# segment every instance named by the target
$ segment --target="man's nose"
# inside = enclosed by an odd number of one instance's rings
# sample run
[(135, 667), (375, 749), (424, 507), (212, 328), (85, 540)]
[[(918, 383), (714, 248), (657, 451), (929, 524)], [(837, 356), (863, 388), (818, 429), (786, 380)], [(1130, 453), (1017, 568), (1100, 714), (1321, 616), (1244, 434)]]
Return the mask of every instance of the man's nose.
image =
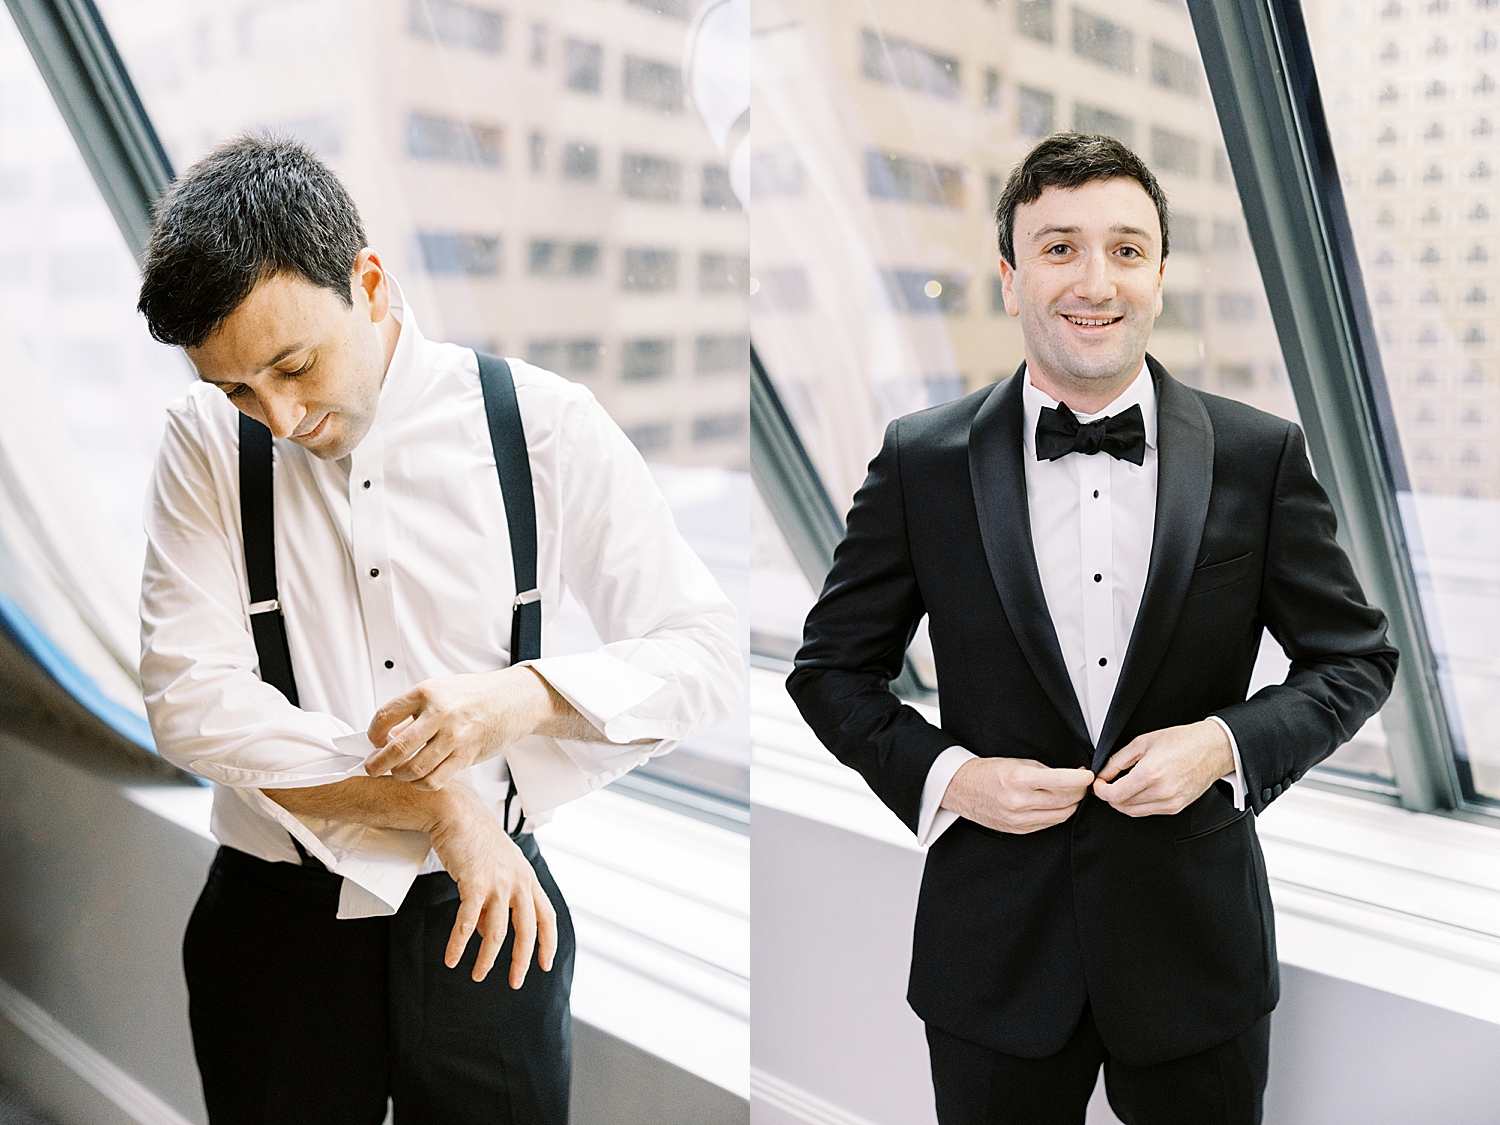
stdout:
[(1075, 294), (1093, 303), (1101, 303), (1114, 297), (1115, 289), (1104, 254), (1090, 253), (1085, 255), (1079, 265), (1079, 272), (1074, 285)]
[(293, 400), (270, 395), (261, 394), (256, 397), (261, 409), (262, 420), (276, 438), (286, 438), (293, 434), (305, 415), (306, 410)]

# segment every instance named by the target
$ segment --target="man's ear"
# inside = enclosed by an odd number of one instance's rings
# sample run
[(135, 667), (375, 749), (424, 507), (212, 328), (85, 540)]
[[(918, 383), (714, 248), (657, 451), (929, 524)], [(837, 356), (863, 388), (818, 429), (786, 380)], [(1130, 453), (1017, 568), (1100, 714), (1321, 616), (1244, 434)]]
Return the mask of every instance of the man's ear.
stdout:
[(361, 300), (368, 303), (370, 320), (374, 324), (384, 320), (390, 311), (390, 298), (389, 279), (375, 251), (367, 247), (359, 252), (351, 273), (351, 294), (357, 307)]
[(1002, 256), (1000, 260), (1000, 270), (1002, 282), (1002, 294), (1005, 310), (1012, 317), (1018, 317), (1020, 312), (1019, 300), (1015, 291), (1016, 269)]
[(1156, 296), (1154, 317), (1159, 317), (1163, 310), (1163, 286), (1166, 263), (1165, 257), (1160, 266), (1158, 276), (1158, 283)]

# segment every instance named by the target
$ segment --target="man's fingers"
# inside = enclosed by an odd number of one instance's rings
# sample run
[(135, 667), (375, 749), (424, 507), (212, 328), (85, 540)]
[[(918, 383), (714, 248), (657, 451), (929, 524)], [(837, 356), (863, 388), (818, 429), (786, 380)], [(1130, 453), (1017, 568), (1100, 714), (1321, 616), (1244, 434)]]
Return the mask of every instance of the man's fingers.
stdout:
[(463, 899), (445, 952), (445, 965), (450, 969), (456, 967), (460, 962), (469, 940), (479, 919), (480, 907), (468, 899)]
[(449, 758), (453, 751), (453, 740), (445, 731), (439, 730), (414, 754), (391, 769), (391, 776), (399, 780), (411, 782), (425, 777)]
[(419, 753), (433, 737), (441, 725), (441, 719), (430, 712), (424, 712), (397, 734), (393, 735), (386, 744), (366, 759), (365, 768), (368, 775), (379, 776), (392, 771)]
[(1099, 777), (1106, 782), (1111, 782), (1126, 770), (1131, 768), (1145, 755), (1146, 747), (1137, 739), (1111, 756), (1100, 771)]
[(535, 904), (528, 888), (518, 888), (512, 898), (512, 909), (515, 934), (509, 980), (512, 989), (519, 989), (524, 982), (536, 945), (538, 927)]
[(539, 882), (534, 881), (532, 895), (536, 910), (538, 931), (538, 961), (542, 971), (550, 971), (553, 967), (558, 942), (556, 912)]
[(451, 753), (433, 769), (424, 776), (412, 781), (413, 786), (421, 790), (434, 791), (441, 790), (459, 772), (468, 764), (460, 755)]
[(504, 904), (497, 897), (490, 900), (480, 927), (483, 934), (483, 939), (472, 975), (474, 982), (482, 982), (491, 970), (503, 946), (508, 930), (509, 916)]
[(393, 698), (380, 707), (372, 718), (367, 730), (367, 734), (371, 742), (378, 747), (384, 745), (399, 724), (413, 717), (423, 708), (423, 697), (415, 688)]

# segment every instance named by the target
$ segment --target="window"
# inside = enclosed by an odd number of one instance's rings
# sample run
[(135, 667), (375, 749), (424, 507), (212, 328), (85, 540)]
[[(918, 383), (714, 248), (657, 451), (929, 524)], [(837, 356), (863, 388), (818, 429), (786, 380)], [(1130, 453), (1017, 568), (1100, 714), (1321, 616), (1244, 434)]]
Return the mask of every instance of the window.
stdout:
[(467, 49), (490, 54), (503, 52), (504, 18), (503, 12), (455, 0), (411, 0), (409, 8), (409, 26), (412, 34), (447, 46)]
[(1153, 127), (1151, 134), (1151, 158), (1158, 173), (1166, 172), (1196, 178), (1199, 168), (1199, 143), (1191, 137), (1162, 128)]
[(1128, 28), (1075, 7), (1073, 11), (1073, 48), (1075, 53), (1111, 69), (1127, 72), (1134, 72), (1134, 32)]
[(622, 155), (621, 191), (627, 198), (665, 203), (677, 203), (681, 197), (682, 167), (680, 162), (672, 159), (644, 154), (627, 152)]
[(564, 78), (566, 87), (571, 90), (584, 93), (597, 94), (601, 92), (602, 82), (602, 44), (569, 38), (564, 45)]
[(414, 112), (408, 117), (408, 153), (413, 159), (445, 161), (496, 168), (503, 164), (503, 131), (499, 125), (471, 123), (445, 117)]
[(986, 109), (997, 110), (1001, 108), (1001, 76), (999, 71), (992, 67), (986, 67), (984, 73), (984, 85), (983, 104)]
[(886, 295), (894, 309), (902, 312), (921, 315), (960, 315), (966, 311), (966, 279), (958, 275), (918, 269), (894, 269), (882, 271), (881, 275)]
[(642, 293), (661, 293), (673, 290), (677, 287), (678, 254), (675, 249), (629, 248), (624, 251), (624, 272), (622, 287), (626, 291)]
[(670, 377), (673, 373), (675, 358), (675, 341), (671, 339), (636, 339), (627, 341), (623, 346), (622, 361), (622, 377), (629, 381), (661, 380)]
[(960, 96), (959, 63), (956, 57), (939, 54), (908, 40), (883, 36), (867, 29), (861, 32), (863, 72), (867, 78), (944, 98), (956, 99)]
[(583, 142), (572, 142), (563, 146), (561, 153), (561, 173), (564, 179), (582, 182), (596, 182), (599, 177), (599, 146)]
[(737, 211), (741, 209), (739, 200), (733, 189), (728, 168), (722, 164), (711, 163), (702, 165), (702, 188), (700, 197), (702, 205), (706, 210), (717, 211)]
[(598, 372), (601, 348), (598, 340), (593, 338), (552, 338), (531, 340), (527, 349), (527, 361), (535, 365), (570, 377), (591, 376)]
[(633, 55), (626, 55), (624, 60), (623, 81), (624, 101), (666, 114), (679, 112), (683, 107), (683, 95), (681, 67)]
[(700, 254), (698, 267), (699, 291), (705, 294), (733, 293), (742, 294), (746, 292), (750, 269), (748, 255), (706, 251)]
[(1158, 41), (1152, 41), (1151, 46), (1151, 79), (1157, 86), (1191, 97), (1197, 97), (1200, 92), (1200, 70), (1196, 59)]
[(693, 12), (693, 6), (690, 0), (627, 0), (631, 5), (668, 18), (685, 21), (691, 19)]
[(590, 241), (570, 242), (543, 240), (532, 240), (530, 244), (530, 273), (535, 276), (568, 277), (587, 277), (597, 274), (600, 255), (599, 243)]
[(748, 415), (743, 411), (731, 412), (700, 416), (694, 419), (692, 431), (694, 443), (714, 442), (738, 438), (744, 435), (748, 428)]
[(463, 233), (438, 233), (418, 232), (421, 259), (427, 272), (435, 275), (483, 277), (500, 274), (501, 239), (499, 235)]
[(1164, 291), (1162, 312), (1155, 323), (1157, 331), (1200, 331), (1204, 328), (1203, 305), (1203, 295), (1200, 293)]
[(868, 192), (871, 197), (926, 205), (961, 209), (964, 205), (964, 181), (962, 168), (944, 165), (934, 165), (918, 158), (883, 152), (872, 151), (867, 153), (866, 164)]
[(1047, 44), (1054, 43), (1054, 23), (1053, 0), (1019, 0), (1015, 6), (1017, 31), (1023, 36)]
[(752, 198), (766, 198), (780, 196), (796, 196), (802, 193), (805, 182), (804, 169), (794, 150), (786, 148), (778, 150), (756, 152), (752, 154), (750, 168), (750, 189)]
[(1075, 131), (1091, 134), (1100, 134), (1112, 137), (1129, 146), (1134, 144), (1134, 123), (1128, 118), (1101, 108), (1083, 103), (1079, 103), (1075, 105), (1074, 120)]
[(749, 369), (749, 337), (741, 335), (700, 335), (695, 339), (694, 362), (693, 368), (696, 375), (744, 374)]
[(1055, 96), (1051, 93), (1023, 85), (1018, 88), (1018, 131), (1022, 137), (1042, 138), (1055, 130)]

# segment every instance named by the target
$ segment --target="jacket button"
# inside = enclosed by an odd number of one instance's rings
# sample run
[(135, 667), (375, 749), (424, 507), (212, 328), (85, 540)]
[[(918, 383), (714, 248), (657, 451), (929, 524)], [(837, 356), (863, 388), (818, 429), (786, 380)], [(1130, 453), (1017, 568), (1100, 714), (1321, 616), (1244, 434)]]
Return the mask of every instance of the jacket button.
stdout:
[(1283, 786), (1279, 783), (1273, 787), (1272, 790), (1274, 796), (1279, 797), (1283, 791)]
[(1263, 801), (1268, 802), (1272, 800), (1274, 795), (1270, 788), (1264, 788), (1261, 793), (1261, 797)]

